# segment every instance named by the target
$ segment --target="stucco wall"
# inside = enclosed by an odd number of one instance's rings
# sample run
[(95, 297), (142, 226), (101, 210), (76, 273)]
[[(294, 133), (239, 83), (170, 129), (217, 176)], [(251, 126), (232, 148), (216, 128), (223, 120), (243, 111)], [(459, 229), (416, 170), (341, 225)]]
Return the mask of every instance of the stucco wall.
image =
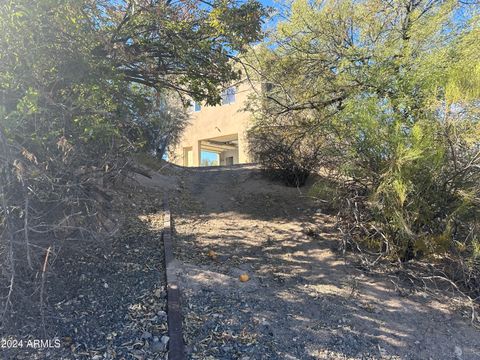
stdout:
[(229, 151), (225, 151), (220, 154), (220, 165), (226, 165), (226, 158), (229, 157), (233, 157), (233, 162), (234, 164), (238, 164), (239, 162), (239, 152), (235, 150), (227, 150)]
[(252, 93), (252, 88), (248, 82), (242, 82), (237, 87), (235, 103), (215, 106), (202, 106), (200, 111), (191, 113), (190, 125), (186, 128), (181, 141), (170, 156), (173, 162), (179, 165), (184, 165), (183, 156), (183, 149), (186, 147), (192, 147), (193, 151), (193, 166), (199, 166), (200, 162), (200, 141), (228, 135), (238, 134), (238, 163), (248, 163), (250, 160), (247, 152), (246, 135), (246, 131), (249, 125), (250, 113), (243, 111), (248, 95)]

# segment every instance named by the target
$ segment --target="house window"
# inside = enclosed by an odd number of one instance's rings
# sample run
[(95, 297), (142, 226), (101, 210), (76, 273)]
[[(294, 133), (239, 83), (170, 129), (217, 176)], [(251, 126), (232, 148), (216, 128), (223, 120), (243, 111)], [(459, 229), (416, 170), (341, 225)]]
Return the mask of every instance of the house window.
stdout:
[(191, 101), (191, 109), (193, 112), (197, 112), (201, 111), (201, 104), (199, 102), (195, 101)]
[(230, 104), (235, 102), (235, 97), (236, 91), (235, 87), (232, 86), (224, 90), (222, 94), (222, 104)]

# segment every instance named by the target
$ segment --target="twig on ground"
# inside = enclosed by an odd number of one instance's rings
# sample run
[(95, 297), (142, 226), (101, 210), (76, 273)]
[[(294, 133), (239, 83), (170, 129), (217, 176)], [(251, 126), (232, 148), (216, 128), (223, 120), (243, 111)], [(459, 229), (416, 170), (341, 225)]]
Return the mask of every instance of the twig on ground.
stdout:
[(40, 299), (40, 309), (42, 321), (42, 326), (44, 333), (45, 335), (46, 333), (45, 319), (44, 310), (44, 289), (47, 267), (49, 255), (51, 251), (51, 247), (50, 245), (47, 249), (43, 265), (41, 278)]

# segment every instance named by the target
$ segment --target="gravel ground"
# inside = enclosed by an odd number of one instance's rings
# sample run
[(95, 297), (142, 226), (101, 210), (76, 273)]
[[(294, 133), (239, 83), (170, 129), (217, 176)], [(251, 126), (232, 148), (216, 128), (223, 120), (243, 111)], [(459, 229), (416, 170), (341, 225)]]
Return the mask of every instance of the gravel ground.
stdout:
[[(434, 294), (418, 291), (400, 291), (386, 274), (367, 274), (339, 258), (335, 250), (338, 246), (338, 236), (333, 217), (324, 213), (320, 207), (297, 189), (288, 188), (263, 179), (257, 169), (250, 167), (208, 168), (183, 171), (179, 190), (172, 206), (176, 235), (177, 274), (181, 282), (185, 337), (189, 359), (458, 359), (480, 359), (480, 333), (468, 324), (468, 312), (457, 311), (452, 298), (443, 292)], [(249, 281), (242, 283), (238, 277), (248, 273)]]
[[(125, 198), (118, 202), (127, 218), (116, 236), (110, 239), (96, 240), (78, 240), (74, 243), (66, 244), (54, 254), (51, 270), (45, 286), (46, 302), (44, 328), (41, 320), (18, 329), (17, 334), (8, 334), (17, 340), (24, 339), (23, 348), (6, 350), (1, 355), (2, 359), (129, 359), (166, 359), (168, 343), (163, 245), (161, 239), (163, 219), (161, 194), (143, 191), (139, 188), (125, 188)], [(60, 348), (32, 349), (26, 346), (28, 339), (60, 339)]]

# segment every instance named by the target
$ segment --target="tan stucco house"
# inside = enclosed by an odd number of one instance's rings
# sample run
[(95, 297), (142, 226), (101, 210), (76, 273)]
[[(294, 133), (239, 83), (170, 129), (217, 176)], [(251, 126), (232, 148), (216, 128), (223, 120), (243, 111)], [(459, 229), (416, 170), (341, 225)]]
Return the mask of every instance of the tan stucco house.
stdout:
[(215, 106), (204, 106), (198, 103), (192, 102), (190, 123), (184, 132), (182, 139), (169, 155), (169, 160), (178, 165), (185, 166), (201, 166), (202, 152), (216, 153), (218, 165), (229, 165), (247, 163), (251, 162), (249, 157), (246, 139), (246, 134), (251, 117), (250, 113), (244, 110), (246, 100), (253, 90), (252, 85), (247, 81), (242, 81), (223, 91), (222, 104)]

